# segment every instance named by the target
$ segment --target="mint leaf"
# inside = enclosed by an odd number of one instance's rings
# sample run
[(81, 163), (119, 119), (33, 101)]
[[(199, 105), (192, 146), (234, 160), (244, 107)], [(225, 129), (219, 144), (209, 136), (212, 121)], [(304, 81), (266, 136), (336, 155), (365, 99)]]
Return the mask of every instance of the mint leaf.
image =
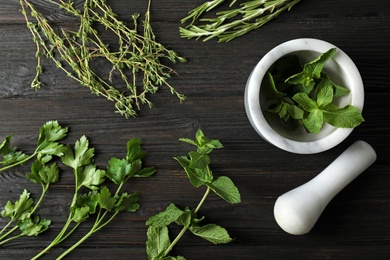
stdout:
[(364, 122), (364, 118), (363, 117), (358, 109), (351, 105), (348, 105), (342, 108), (338, 108), (335, 106), (328, 106), (324, 108), (324, 121), (328, 123), (333, 126), (341, 128), (353, 128), (359, 125), (363, 122)]
[(172, 203), (165, 209), (165, 210), (149, 218), (146, 223), (147, 225), (152, 226), (160, 227), (167, 226), (176, 221), (184, 212), (179, 208)]
[(310, 76), (311, 78), (315, 78), (317, 79), (321, 77), (321, 73), (327, 61), (332, 57), (333, 57), (336, 52), (336, 48), (332, 48), (327, 51), (323, 53), (317, 58), (314, 60), (304, 65), (303, 70), (305, 74)]
[(287, 109), (288, 115), (295, 119), (303, 119), (304, 115), (304, 111), (300, 108), (297, 106), (293, 104), (285, 103), (286, 109)]
[(201, 169), (207, 167), (210, 163), (210, 159), (208, 155), (202, 154), (197, 153), (199, 152), (191, 151), (190, 153), (189, 151), (190, 161), (189, 167), (192, 168), (199, 168)]
[(160, 227), (156, 226), (149, 226), (147, 232), (146, 250), (148, 257), (148, 259), (163, 259), (165, 251), (167, 250), (171, 243), (169, 238), (168, 229), (165, 225)]
[(296, 93), (292, 98), (293, 100), (297, 102), (302, 109), (308, 112), (311, 112), (317, 109), (318, 107), (317, 103), (313, 100), (305, 93)]
[(226, 201), (232, 204), (239, 203), (241, 202), (241, 197), (239, 191), (230, 178), (225, 176), (221, 176), (208, 185), (216, 194)]
[(200, 226), (192, 226), (190, 227), (190, 231), (195, 235), (207, 240), (215, 244), (229, 243), (233, 240), (225, 229), (217, 225), (213, 224), (206, 224), (208, 225)]
[(190, 225), (195, 223), (195, 224), (199, 223), (202, 219), (198, 219), (194, 216), (197, 215), (187, 207), (181, 215), (175, 221), (177, 225), (181, 225), (185, 227), (186, 228), (190, 227)]
[(199, 187), (206, 184), (207, 183), (211, 182), (213, 178), (211, 171), (207, 167), (202, 169), (200, 168), (191, 168), (190, 166), (190, 162), (191, 162), (187, 157), (183, 156), (179, 157), (175, 157), (174, 159), (178, 161), (181, 165), (182, 166), (194, 187)]
[(282, 92), (279, 91), (276, 86), (275, 83), (274, 79), (271, 73), (267, 73), (268, 81), (270, 85), (271, 89), (276, 96), (276, 97), (281, 98), (285, 96), (286, 96), (286, 94)]
[(211, 153), (213, 149), (216, 149), (223, 148), (222, 144), (217, 140), (209, 139), (206, 137), (201, 129), (198, 129), (198, 130), (195, 135), (195, 140), (193, 140), (186, 138), (180, 138), (179, 141), (180, 141), (194, 145), (197, 147), (197, 152), (201, 154), (206, 154)]
[(306, 129), (308, 131), (311, 133), (318, 133), (321, 129), (323, 125), (324, 121), (324, 117), (323, 113), (320, 109), (316, 109), (311, 112), (307, 118), (301, 120), (301, 121)]
[(328, 86), (325, 86), (318, 92), (317, 97), (317, 104), (319, 108), (322, 108), (331, 103), (332, 103), (334, 94), (332, 85), (326, 85)]

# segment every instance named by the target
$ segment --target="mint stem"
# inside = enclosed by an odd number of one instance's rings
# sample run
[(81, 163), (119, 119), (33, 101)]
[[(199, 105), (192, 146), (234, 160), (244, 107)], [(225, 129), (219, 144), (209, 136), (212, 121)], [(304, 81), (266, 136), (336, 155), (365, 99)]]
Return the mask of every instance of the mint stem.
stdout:
[[(172, 242), (166, 250), (164, 254), (164, 256), (167, 256), (168, 254), (173, 248), (181, 238), (188, 229), (188, 226), (184, 226), (180, 232)], [(211, 189), (207, 186), (207, 187), (206, 191), (198, 205), (194, 211), (194, 213), (196, 213), (198, 212), (205, 201), (209, 194)]]

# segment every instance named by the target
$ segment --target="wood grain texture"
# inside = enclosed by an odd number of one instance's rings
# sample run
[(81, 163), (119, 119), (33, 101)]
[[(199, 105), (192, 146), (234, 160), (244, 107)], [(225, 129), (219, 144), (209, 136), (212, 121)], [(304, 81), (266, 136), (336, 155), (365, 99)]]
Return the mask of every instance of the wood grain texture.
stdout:
[[(188, 59), (187, 63), (173, 65), (177, 74), (169, 82), (188, 98), (181, 104), (164, 88), (151, 98), (155, 106), (151, 109), (143, 107), (136, 119), (126, 119), (115, 113), (113, 104), (103, 98), (95, 96), (62, 73), (49, 61), (44, 61), (44, 87), (36, 92), (29, 87), (35, 70), (34, 46), (19, 9), (19, 0), (0, 0), (0, 140), (12, 133), (14, 144), (29, 153), (34, 149), (39, 127), (48, 120), (57, 120), (71, 131), (65, 142), (72, 143), (82, 135), (86, 134), (97, 151), (96, 163), (103, 168), (109, 158), (124, 155), (126, 141), (133, 137), (140, 137), (148, 154), (146, 164), (158, 168), (157, 175), (147, 180), (137, 180), (125, 186), (127, 191), (140, 191), (142, 208), (136, 213), (122, 214), (107, 227), (87, 240), (65, 259), (145, 259), (146, 220), (172, 202), (180, 206), (196, 206), (204, 190), (193, 189), (180, 166), (171, 157), (187, 154), (189, 147), (176, 141), (181, 137), (192, 138), (199, 127), (208, 137), (220, 139), (225, 148), (212, 154), (212, 167), (215, 175), (226, 175), (233, 179), (241, 192), (243, 203), (232, 206), (211, 195), (201, 211), (208, 221), (217, 223), (227, 228), (235, 240), (230, 244), (216, 246), (187, 234), (173, 251), (190, 259), (390, 259), (390, 179), (389, 175), (390, 115), (390, 70), (388, 64), (390, 57), (390, 2), (386, 0), (369, 1), (351, 0), (338, 1), (336, 7), (334, 1), (302, 1), (291, 10), (265, 26), (229, 43), (205, 42), (181, 39), (179, 33), (180, 20), (190, 10), (204, 1), (155, 0), (152, 4), (152, 24), (158, 40)], [(340, 145), (323, 153), (305, 156), (284, 152), (262, 140), (251, 127), (245, 114), (243, 97), (246, 80), (252, 69), (265, 53), (282, 42), (299, 37), (319, 38), (331, 42), (347, 53), (357, 65), (363, 78), (366, 95), (363, 114), (367, 121), (360, 126)], [(320, 172), (355, 140), (365, 140), (377, 150), (378, 160), (368, 170), (337, 195), (325, 210), (315, 227), (307, 236), (292, 236), (285, 233), (278, 227), (273, 217), (273, 205), (279, 195), (309, 180)], [(61, 176), (61, 181), (50, 189), (39, 211), (41, 216), (52, 219), (53, 227), (39, 237), (19, 239), (0, 247), (0, 259), (29, 259), (47, 245), (60, 229), (66, 217), (73, 186), (73, 175), (65, 171)], [(0, 173), (0, 211), (7, 200), (15, 200), (25, 187), (36, 197), (41, 189), (23, 177), (29, 170), (29, 165)], [(75, 21), (44, 0), (33, 0), (37, 7), (48, 16), (55, 26), (71, 26)], [(146, 7), (145, 2), (117, 0), (108, 2), (124, 21), (130, 21), (132, 12), (143, 13)], [(79, 239), (88, 227), (83, 227), (80, 231), (41, 259), (53, 259)], [(78, 0), (74, 4), (79, 5), (84, 1)], [(0, 228), (5, 224), (0, 218)]]

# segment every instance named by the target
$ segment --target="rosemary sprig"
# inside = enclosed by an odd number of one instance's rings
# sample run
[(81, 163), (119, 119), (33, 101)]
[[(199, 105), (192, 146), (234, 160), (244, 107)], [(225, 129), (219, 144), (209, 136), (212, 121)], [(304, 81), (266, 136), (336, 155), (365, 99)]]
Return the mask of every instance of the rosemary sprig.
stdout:
[(236, 1), (237, 0), (232, 0), (229, 5), (230, 9), (222, 11), (216, 13), (216, 17), (212, 18), (199, 18), (204, 14), (216, 8), (226, 1), (224, 0), (213, 0), (204, 3), (196, 8), (190, 11), (186, 17), (181, 20), (183, 24), (190, 20), (192, 21), (185, 27), (180, 27), (181, 37), (190, 39), (194, 38), (198, 39), (202, 38), (206, 41), (216, 37), (219, 38), (219, 42), (227, 42), (232, 40), (262, 26), (277, 16), (285, 10), (289, 10), (301, 0), (253, 0), (242, 3), (238, 8), (232, 8)]
[[(161, 86), (167, 86), (173, 94), (182, 102), (186, 97), (179, 93), (167, 82), (174, 70), (162, 63), (165, 59), (173, 63), (186, 62), (185, 58), (179, 56), (176, 52), (165, 47), (155, 39), (150, 20), (150, 10), (151, 0), (149, 0), (143, 23), (143, 30), (141, 34), (138, 28), (140, 15), (136, 13), (132, 15), (133, 29), (121, 21), (104, 0), (84, 0), (83, 6), (79, 9), (74, 6), (72, 1), (60, 0), (56, 2), (51, 0), (48, 1), (56, 5), (67, 13), (79, 19), (79, 25), (77, 29), (62, 28), (57, 32), (43, 14), (39, 12), (29, 0), (19, 0), (28, 27), (33, 36), (33, 40), (37, 49), (36, 55), (37, 59), (36, 73), (31, 85), (36, 90), (43, 85), (40, 79), (42, 72), (41, 55), (45, 55), (49, 59), (53, 60), (57, 67), (64, 71), (67, 75), (90, 89), (92, 93), (102, 96), (114, 102), (118, 113), (126, 117), (135, 117), (142, 104), (147, 104), (150, 108), (152, 104), (148, 98), (148, 94), (155, 94)], [(104, 59), (110, 63), (111, 68), (108, 74), (104, 77), (96, 72), (93, 68), (93, 61)], [(95, 28), (100, 25), (105, 28), (105, 33), (114, 34), (118, 46), (114, 49), (108, 43), (104, 42)], [(126, 86), (126, 92), (114, 86), (112, 79), (117, 75)]]

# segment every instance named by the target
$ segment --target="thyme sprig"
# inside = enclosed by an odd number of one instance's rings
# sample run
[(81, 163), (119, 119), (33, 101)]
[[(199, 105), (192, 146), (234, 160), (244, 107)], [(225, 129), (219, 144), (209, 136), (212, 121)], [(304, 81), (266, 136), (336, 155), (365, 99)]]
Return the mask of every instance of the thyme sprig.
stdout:
[[(173, 63), (186, 62), (185, 58), (179, 56), (175, 51), (168, 49), (156, 41), (150, 21), (150, 10), (151, 0), (149, 0), (145, 17), (142, 23), (143, 31), (139, 32), (139, 13), (132, 14), (133, 25), (132, 29), (117, 17), (105, 0), (85, 0), (82, 8), (75, 7), (72, 1), (60, 0), (56, 2), (51, 0), (48, 1), (79, 20), (79, 25), (77, 29), (61, 28), (58, 32), (42, 14), (27, 0), (19, 0), (28, 27), (33, 36), (33, 40), (36, 45), (36, 55), (37, 59), (36, 74), (30, 86), (38, 90), (43, 84), (40, 79), (42, 73), (41, 54), (47, 58), (53, 60), (57, 67), (64, 71), (67, 75), (91, 90), (94, 94), (102, 96), (114, 102), (118, 113), (126, 117), (135, 117), (142, 104), (153, 106), (147, 95), (156, 93), (162, 85), (168, 87), (171, 93), (177, 96), (181, 102), (186, 98), (167, 82), (174, 70), (163, 63), (165, 59)], [(102, 59), (109, 62), (111, 68), (106, 76), (99, 75), (93, 67), (94, 62)], [(104, 26), (105, 33), (114, 34), (116, 41), (115, 48), (103, 40), (97, 29), (98, 26)], [(112, 83), (115, 76), (121, 79), (126, 86), (126, 92), (121, 90)]]
[(232, 40), (264, 25), (286, 10), (289, 10), (301, 0), (253, 0), (242, 3), (236, 8), (232, 8), (237, 0), (232, 0), (229, 5), (230, 9), (221, 11), (216, 13), (216, 17), (210, 18), (201, 18), (202, 15), (215, 9), (223, 4), (227, 0), (212, 0), (202, 4), (189, 12), (187, 16), (181, 20), (181, 23), (191, 22), (185, 27), (180, 28), (181, 37), (190, 39), (194, 38), (198, 39), (202, 38), (206, 41), (216, 37), (219, 38), (219, 42), (227, 42)]

